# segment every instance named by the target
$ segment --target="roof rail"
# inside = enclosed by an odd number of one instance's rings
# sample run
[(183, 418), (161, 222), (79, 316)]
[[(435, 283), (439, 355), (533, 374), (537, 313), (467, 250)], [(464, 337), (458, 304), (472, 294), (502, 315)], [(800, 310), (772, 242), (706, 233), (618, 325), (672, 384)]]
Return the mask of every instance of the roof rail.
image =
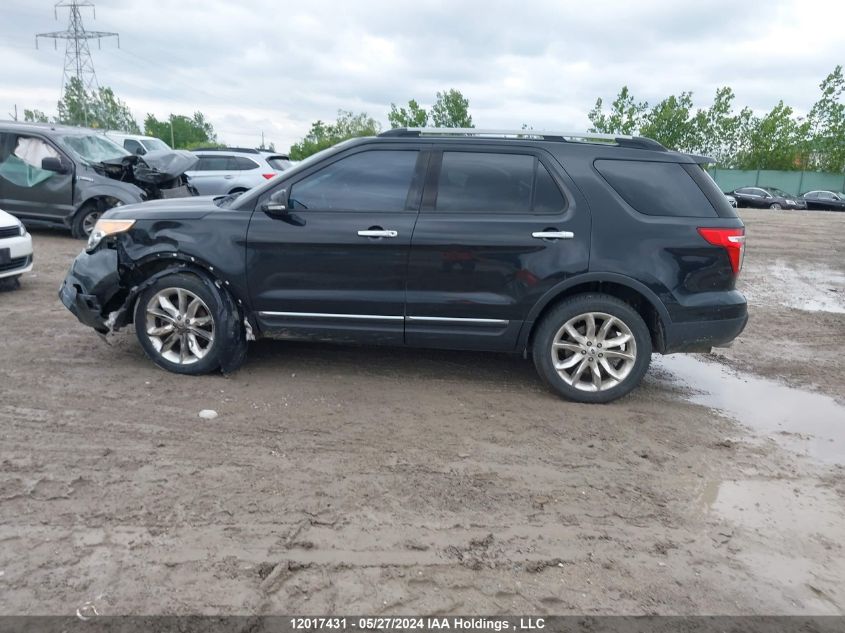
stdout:
[(261, 152), (257, 149), (253, 148), (227, 147), (198, 147), (190, 150), (191, 151), (202, 151), (209, 152), (207, 151), (235, 152), (257, 154)]
[(636, 148), (666, 151), (665, 147), (652, 139), (627, 135), (586, 132), (553, 131), (526, 129), (518, 129), (448, 128), (395, 128), (379, 134), (380, 137), (410, 137), (433, 136), (465, 136), (521, 138), (533, 138), (551, 141), (567, 141), (574, 140), (587, 141), (594, 140), (611, 141), (621, 146)]

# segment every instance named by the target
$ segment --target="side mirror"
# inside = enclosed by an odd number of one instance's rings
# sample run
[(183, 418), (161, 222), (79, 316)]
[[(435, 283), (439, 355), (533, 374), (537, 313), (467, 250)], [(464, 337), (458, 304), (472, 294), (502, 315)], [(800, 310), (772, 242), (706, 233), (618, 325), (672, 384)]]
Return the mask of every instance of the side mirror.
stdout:
[(282, 189), (273, 193), (270, 197), (262, 206), (264, 212), (272, 216), (283, 216), (288, 215), (288, 194), (286, 189)]
[(41, 168), (42, 170), (55, 172), (57, 173), (64, 174), (69, 171), (66, 165), (59, 158), (53, 157), (46, 157), (42, 159)]

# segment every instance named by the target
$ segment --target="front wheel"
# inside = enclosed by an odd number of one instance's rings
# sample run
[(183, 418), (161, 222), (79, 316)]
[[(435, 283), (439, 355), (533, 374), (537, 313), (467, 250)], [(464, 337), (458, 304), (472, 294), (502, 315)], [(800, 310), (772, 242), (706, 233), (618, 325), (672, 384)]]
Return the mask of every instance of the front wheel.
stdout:
[(780, 210), (782, 209), (782, 205), (778, 203), (771, 203), (773, 204), (769, 205), (769, 208), (773, 210)]
[(99, 204), (95, 202), (91, 202), (85, 204), (77, 213), (72, 223), (71, 230), (73, 237), (80, 239), (87, 239), (93, 230), (102, 212)]
[(534, 337), (532, 353), (536, 369), (547, 384), (560, 395), (570, 400), (587, 403), (606, 403), (626, 395), (639, 384), (648, 368), (652, 351), (650, 332), (641, 316), (628, 304), (610, 295), (598, 294), (585, 294), (570, 298), (554, 308), (543, 318)]
[(159, 278), (139, 294), (135, 307), (134, 320), (137, 337), (147, 356), (160, 367), (176, 373), (196, 375), (208, 373), (226, 365), (230, 349), (237, 347), (244, 340), (241, 327), (232, 327), (231, 303), (222, 295), (224, 291), (190, 273), (175, 272)]

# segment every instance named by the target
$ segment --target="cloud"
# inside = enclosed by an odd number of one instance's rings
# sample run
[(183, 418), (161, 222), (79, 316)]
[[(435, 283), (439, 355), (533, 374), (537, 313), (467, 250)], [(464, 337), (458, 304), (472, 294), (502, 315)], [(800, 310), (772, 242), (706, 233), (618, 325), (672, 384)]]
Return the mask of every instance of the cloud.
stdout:
[[(818, 96), (818, 84), (843, 58), (837, 34), (825, 38), (818, 35), (818, 15), (828, 24), (845, 23), (845, 5), (795, 0), (781, 0), (764, 5), (718, 0), (701, 3), (680, 3), (669, 0), (608, 0), (589, 4), (543, 0), (530, 2), (421, 0), (412, 4), (376, 0), (352, 2), (255, 0), (238, 4), (220, 0), (148, 0), (143, 3), (103, 0), (97, 3), (97, 21), (83, 9), (86, 29), (120, 32), (120, 49), (112, 40), (91, 48), (100, 84), (111, 85), (141, 121), (148, 111), (158, 116), (203, 110), (226, 142), (241, 145), (258, 144), (261, 133), (282, 149), (303, 136), (315, 119), (332, 120), (338, 109), (366, 112), (385, 123), (390, 102), (403, 103), (412, 97), (430, 105), (436, 91), (456, 87), (468, 97), (475, 123), (484, 127), (587, 128), (586, 115), (598, 96), (610, 100), (625, 83), (637, 98), (654, 102), (670, 94), (691, 89), (698, 104), (707, 105), (719, 85), (733, 86), (738, 103), (765, 112), (782, 99), (801, 113), (807, 111)], [(53, 113), (60, 90), (63, 54), (44, 42), (37, 51), (33, 45), (34, 33), (63, 29), (67, 13), (54, 22), (51, 1), (4, 0), (4, 18), (0, 26), (0, 107), (35, 107)]]

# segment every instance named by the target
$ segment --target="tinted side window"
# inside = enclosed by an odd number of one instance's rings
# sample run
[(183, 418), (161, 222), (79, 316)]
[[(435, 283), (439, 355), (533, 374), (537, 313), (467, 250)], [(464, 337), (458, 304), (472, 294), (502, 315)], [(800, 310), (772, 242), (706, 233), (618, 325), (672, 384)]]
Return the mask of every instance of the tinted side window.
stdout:
[(534, 197), (533, 211), (539, 213), (551, 213), (561, 211), (565, 208), (565, 200), (558, 187), (543, 164), (538, 161)]
[(648, 215), (694, 217), (717, 217), (716, 211), (694, 180), (680, 164), (672, 163), (618, 160), (596, 160), (594, 166), (616, 192), (632, 207), (639, 212)]
[(414, 175), (418, 154), (416, 150), (374, 150), (357, 153), (339, 160), (296, 183), (292, 186), (289, 194), (291, 207), (297, 209), (369, 211), (401, 211), (405, 209), (410, 186)]
[(226, 171), (227, 169), (228, 158), (225, 156), (201, 156), (195, 168), (196, 171)]
[(239, 156), (229, 156), (228, 170), (239, 171), (256, 169), (257, 165), (254, 162), (247, 158)]
[(128, 151), (134, 154), (138, 154), (141, 149), (140, 154), (147, 153), (138, 141), (131, 139), (125, 139), (124, 142), (124, 148)]
[(533, 183), (535, 157), (529, 155), (515, 154), (501, 154), (474, 152), (444, 152), (435, 207), (437, 211), (485, 212), (529, 212), (531, 208), (531, 195)]

